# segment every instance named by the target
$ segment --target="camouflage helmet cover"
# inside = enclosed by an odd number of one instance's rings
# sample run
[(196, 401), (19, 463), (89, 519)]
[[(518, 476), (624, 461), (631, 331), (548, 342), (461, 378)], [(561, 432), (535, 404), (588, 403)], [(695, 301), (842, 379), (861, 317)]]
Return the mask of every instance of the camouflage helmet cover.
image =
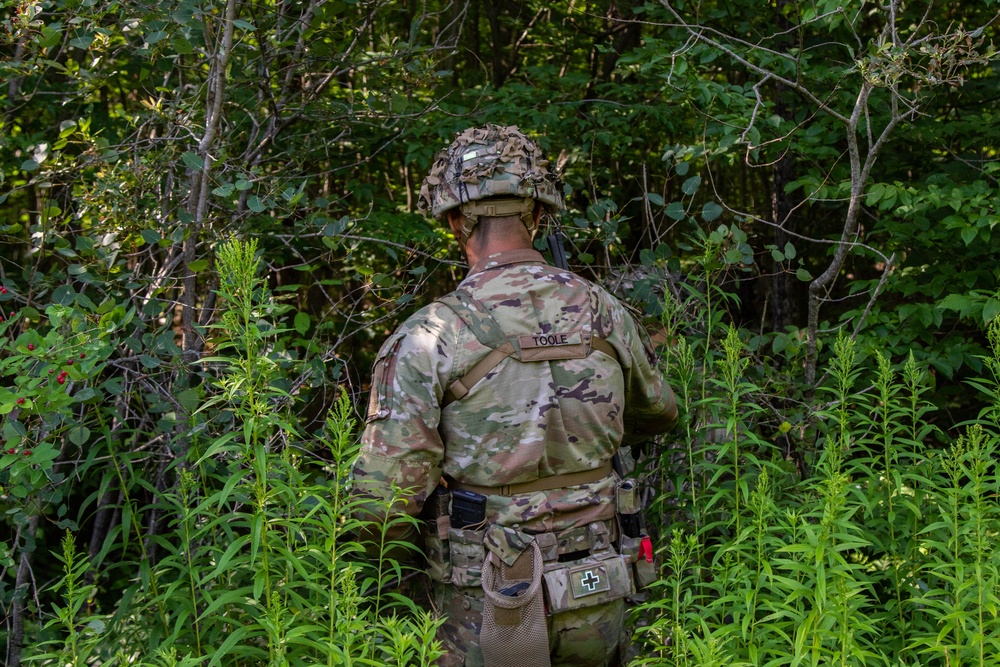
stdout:
[(421, 187), (417, 210), (442, 222), (447, 211), (477, 200), (501, 197), (531, 199), (542, 203), (552, 212), (562, 209), (563, 203), (555, 175), (547, 169), (548, 161), (543, 159), (537, 146), (515, 126), (502, 126), (488, 124), (483, 127), (467, 129), (459, 134), (449, 147), (440, 151)]

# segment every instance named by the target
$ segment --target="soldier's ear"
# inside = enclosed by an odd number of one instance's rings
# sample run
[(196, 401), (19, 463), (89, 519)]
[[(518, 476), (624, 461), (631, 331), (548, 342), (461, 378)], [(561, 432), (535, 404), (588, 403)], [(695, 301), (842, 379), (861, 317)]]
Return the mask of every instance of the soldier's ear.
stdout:
[(461, 237), (461, 231), (465, 222), (464, 217), (457, 209), (452, 209), (446, 212), (447, 221), (450, 228), (456, 237)]

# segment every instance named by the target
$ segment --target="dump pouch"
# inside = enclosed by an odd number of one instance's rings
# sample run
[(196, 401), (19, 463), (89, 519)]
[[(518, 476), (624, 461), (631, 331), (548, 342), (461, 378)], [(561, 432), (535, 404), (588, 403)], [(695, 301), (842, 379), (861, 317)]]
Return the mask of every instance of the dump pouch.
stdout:
[(509, 565), (494, 551), (488, 551), (482, 570), (482, 582), (484, 597), (480, 644), (485, 667), (550, 667), (549, 649), (542, 583), (543, 557), (539, 546), (533, 539), (526, 549)]

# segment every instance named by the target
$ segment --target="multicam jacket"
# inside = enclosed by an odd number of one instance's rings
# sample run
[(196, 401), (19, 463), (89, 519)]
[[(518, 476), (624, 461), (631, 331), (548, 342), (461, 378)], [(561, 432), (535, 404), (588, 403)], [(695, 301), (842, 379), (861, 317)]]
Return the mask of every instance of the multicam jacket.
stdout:
[[(367, 493), (388, 498), (393, 483), (415, 495), (397, 509), (415, 515), (443, 476), (452, 483), (494, 487), (593, 469), (607, 464), (621, 444), (631, 445), (671, 427), (677, 416), (673, 394), (655, 367), (649, 340), (620, 303), (600, 287), (573, 274), (548, 265), (534, 250), (517, 250), (487, 257), (475, 265), (459, 288), (489, 308), (494, 319), (517, 347), (576, 344), (598, 335), (612, 345), (619, 359), (593, 348), (585, 358), (527, 363), (507, 357), (463, 397), (442, 407), (446, 390), (490, 351), (451, 308), (437, 301), (415, 313), (385, 342), (376, 360), (362, 450), (355, 468), (355, 479)], [(498, 492), (487, 496), (487, 520), (531, 532), (559, 531), (613, 518), (615, 475), (568, 488), (509, 495)]]

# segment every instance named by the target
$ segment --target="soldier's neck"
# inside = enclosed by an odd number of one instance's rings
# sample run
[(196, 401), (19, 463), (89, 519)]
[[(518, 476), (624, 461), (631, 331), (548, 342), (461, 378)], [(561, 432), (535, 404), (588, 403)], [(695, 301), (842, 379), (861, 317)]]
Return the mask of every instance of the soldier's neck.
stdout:
[(482, 259), (491, 255), (514, 250), (532, 249), (531, 243), (515, 238), (477, 239), (478, 235), (474, 234), (465, 244), (464, 249), (468, 264), (472, 268)]

